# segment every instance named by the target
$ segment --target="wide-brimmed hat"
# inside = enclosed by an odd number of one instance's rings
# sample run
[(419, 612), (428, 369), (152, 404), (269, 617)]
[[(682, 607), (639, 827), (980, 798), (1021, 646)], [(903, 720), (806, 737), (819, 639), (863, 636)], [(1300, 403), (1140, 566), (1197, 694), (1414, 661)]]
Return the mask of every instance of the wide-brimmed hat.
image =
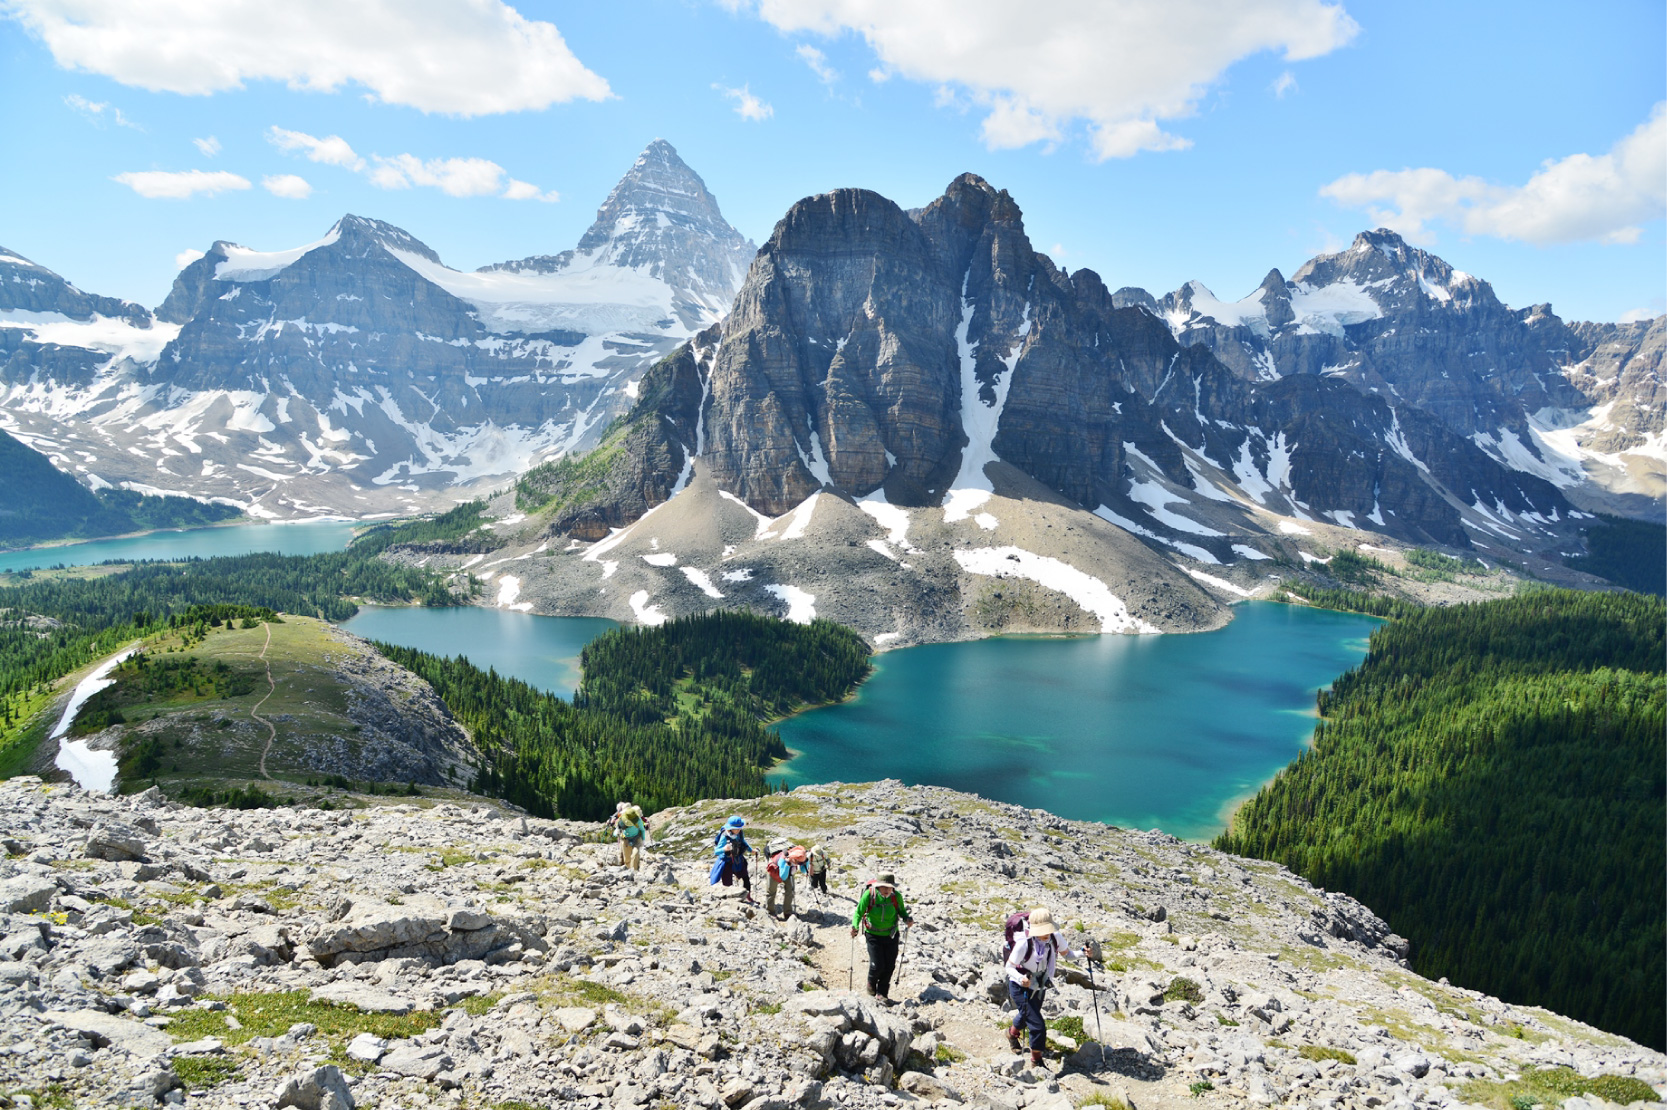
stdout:
[(1030, 912), (1027, 923), (1030, 935), (1038, 937), (1052, 935), (1057, 931), (1049, 910), (1039, 907)]
[(887, 886), (895, 888), (897, 884), (894, 873), (887, 872), (878, 874), (874, 881), (874, 886)]
[(745, 821), (740, 815), (732, 815), (726, 822), (726, 828), (735, 829), (739, 829), (745, 826)]

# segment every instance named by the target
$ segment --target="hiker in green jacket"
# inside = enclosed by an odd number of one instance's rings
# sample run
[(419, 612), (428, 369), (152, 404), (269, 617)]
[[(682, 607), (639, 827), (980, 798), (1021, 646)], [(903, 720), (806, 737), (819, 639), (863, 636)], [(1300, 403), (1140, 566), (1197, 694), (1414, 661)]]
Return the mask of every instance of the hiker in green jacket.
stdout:
[(889, 992), (900, 945), (899, 924), (907, 928), (913, 923), (892, 873), (883, 873), (865, 886), (858, 899), (851, 926), (851, 934), (854, 938), (860, 931), (864, 934), (868, 955), (867, 993), (889, 1004)]

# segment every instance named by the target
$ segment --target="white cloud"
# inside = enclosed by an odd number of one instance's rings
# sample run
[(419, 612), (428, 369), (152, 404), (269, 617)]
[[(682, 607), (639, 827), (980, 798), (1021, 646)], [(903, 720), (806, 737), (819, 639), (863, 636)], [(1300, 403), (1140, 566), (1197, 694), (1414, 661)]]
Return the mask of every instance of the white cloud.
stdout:
[(1192, 115), (1199, 99), (1237, 60), (1271, 50), (1293, 62), (1324, 55), (1348, 43), (1360, 29), (1339, 4), (1318, 0), (1126, 0), (1034, 0), (1018, 5), (1009, 0), (731, 0), (733, 8), (748, 10), (783, 32), (833, 36), (850, 30), (864, 37), (882, 64), (870, 76), (895, 74), (928, 84), (954, 86), (987, 112), (982, 131), (987, 146), (999, 148), (1057, 141), (1077, 124), (1086, 125), (1089, 144), (1097, 158), (1126, 157), (1143, 150), (1182, 150), (1188, 141), (1164, 131), (1162, 123)]
[(215, 156), (221, 151), (222, 145), (216, 137), (210, 136), (205, 138), (193, 138), (193, 143), (204, 157), (211, 158)]
[(883, 67), (874, 67), (869, 70), (867, 75), (871, 81), (877, 84), (882, 84), (890, 80), (892, 73)]
[(289, 174), (264, 176), (261, 184), (269, 193), (280, 198), (302, 200), (307, 199), (313, 191), (312, 185), (300, 176)]
[(831, 85), (840, 79), (840, 73), (829, 64), (824, 53), (815, 47), (808, 44), (801, 44), (796, 49), (795, 53), (815, 74), (822, 83)]
[(1291, 70), (1284, 70), (1269, 87), (1277, 99), (1283, 99), (1288, 93), (1298, 90), (1298, 82)]
[(713, 88), (719, 91), (727, 98), (735, 102), (735, 112), (744, 119), (759, 122), (771, 118), (773, 114), (773, 106), (750, 93), (750, 86), (744, 85), (739, 88), (732, 88), (714, 83)]
[(212, 196), (224, 191), (249, 190), (252, 186), (248, 180), (239, 175), (224, 171), (209, 172), (198, 170), (177, 172), (153, 171), (130, 172), (117, 175), (111, 179), (129, 187), (141, 196), (153, 199), (187, 199), (197, 194)]
[(1581, 153), (1548, 162), (1522, 186), (1498, 185), (1473, 176), (1458, 178), (1440, 169), (1422, 168), (1346, 175), (1321, 188), (1319, 193), (1348, 208), (1365, 209), (1373, 221), (1395, 228), (1408, 238), (1426, 243), (1434, 239), (1429, 223), (1438, 221), (1469, 235), (1484, 235), (1541, 245), (1582, 241), (1622, 244), (1637, 242), (1643, 231), (1639, 225), (1667, 214), (1667, 101), (1656, 105), (1647, 120), (1600, 157)]
[(185, 249), (174, 256), (174, 261), (177, 268), (182, 270), (189, 265), (204, 256), (206, 252), (198, 249)]
[(468, 197), (501, 193), (506, 173), (501, 166), (489, 160), (477, 158), (453, 158), (422, 160), (411, 154), (401, 154), (392, 157), (374, 156), (378, 167), (370, 173), (371, 184), (386, 189), (402, 189), (418, 186), (435, 187), (452, 197)]
[(106, 118), (105, 113), (109, 113), (109, 120), (122, 127), (143, 131), (144, 129), (126, 118), (122, 112), (107, 102), (93, 102), (77, 94), (70, 94), (63, 99), (66, 104), (96, 124), (102, 126)]
[(60, 67), (100, 74), (145, 89), (198, 96), (240, 87), (250, 80), (280, 80), (297, 89), (330, 93), (352, 82), (369, 89), (374, 99), (433, 112), (468, 116), (537, 109), (576, 98), (599, 100), (612, 96), (607, 81), (580, 64), (553, 23), (528, 20), (501, 0), (287, 0), (283, 4), (262, 0), (144, 0), (5, 0), (0, 9), (42, 39)]
[(1644, 308), (1636, 308), (1622, 313), (1618, 319), (1618, 323), (1632, 323), (1649, 321), (1662, 314), (1660, 310)]
[(555, 191), (543, 192), (537, 186), (530, 183), (511, 178), (501, 195), (506, 199), (517, 200), (536, 200), (553, 203), (560, 200), (559, 193)]
[(268, 142), (287, 153), (303, 152), (310, 161), (345, 168), (356, 172), (364, 169), (366, 164), (364, 159), (355, 153), (351, 146), (339, 136), (333, 135), (321, 139), (305, 133), (283, 129), (274, 125), (268, 129), (266, 136)]
[[(384, 189), (406, 189), (414, 187), (434, 187), (453, 197), (470, 197), (496, 194), (512, 200), (536, 199), (551, 202), (559, 200), (558, 192), (543, 192), (530, 183), (511, 178), (501, 164), (481, 158), (450, 158), (425, 160), (408, 153), (391, 156), (371, 155), (371, 163), (357, 153), (347, 141), (335, 134), (322, 139), (306, 133), (273, 126), (268, 129), (266, 140), (284, 152), (302, 154), (311, 161), (366, 173), (371, 184)], [(283, 175), (284, 181), (306, 183), (294, 175)]]

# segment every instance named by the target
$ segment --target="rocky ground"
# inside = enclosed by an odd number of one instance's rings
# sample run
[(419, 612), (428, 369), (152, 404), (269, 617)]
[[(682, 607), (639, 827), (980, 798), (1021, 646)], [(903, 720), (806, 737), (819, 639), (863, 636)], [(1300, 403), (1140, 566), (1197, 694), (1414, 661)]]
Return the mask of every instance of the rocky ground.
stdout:
[[(1231, 857), (1165, 836), (1075, 822), (936, 788), (822, 785), (745, 803), (713, 802), (654, 816), (655, 845), (636, 876), (619, 868), (590, 825), (534, 820), (485, 803), (236, 812), (177, 808), (154, 792), (112, 798), (24, 777), (0, 784), (0, 937), (0, 1105), (266, 1107), (670, 1107), (851, 1110), (961, 1101), (994, 1110), (1287, 1104), (1317, 1110), (1460, 1108), (1466, 1104), (1603, 1110), (1601, 1096), (1653, 1100), (1667, 1085), (1667, 1058), (1561, 1017), (1419, 978), (1404, 967), (1405, 943), (1353, 899), (1317, 890), (1277, 866)], [(1037, 904), (1105, 945), (1106, 964), (1092, 976), (1070, 967), (1048, 998), (1057, 1052), (1040, 1069), (1006, 1050), (996, 951), (1006, 913)], [(826, 845), (836, 861), (831, 899), (800, 893), (800, 916), (786, 923), (705, 884), (708, 835), (730, 811), (746, 814), (759, 844), (775, 833)], [(845, 927), (860, 876), (896, 869), (916, 921), (889, 1008), (861, 995), (863, 965)]]

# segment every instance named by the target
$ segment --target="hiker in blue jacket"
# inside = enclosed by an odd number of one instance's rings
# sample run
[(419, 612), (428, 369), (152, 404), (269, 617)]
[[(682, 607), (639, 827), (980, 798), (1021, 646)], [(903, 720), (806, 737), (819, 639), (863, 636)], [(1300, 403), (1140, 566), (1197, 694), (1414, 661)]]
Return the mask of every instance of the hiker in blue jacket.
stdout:
[(731, 886), (735, 877), (739, 878), (743, 886), (743, 901), (751, 903), (753, 899), (750, 890), (750, 877), (748, 867), (748, 857), (755, 851), (746, 840), (743, 831), (746, 822), (739, 815), (732, 815), (714, 838), (714, 860), (709, 877), (709, 885)]

